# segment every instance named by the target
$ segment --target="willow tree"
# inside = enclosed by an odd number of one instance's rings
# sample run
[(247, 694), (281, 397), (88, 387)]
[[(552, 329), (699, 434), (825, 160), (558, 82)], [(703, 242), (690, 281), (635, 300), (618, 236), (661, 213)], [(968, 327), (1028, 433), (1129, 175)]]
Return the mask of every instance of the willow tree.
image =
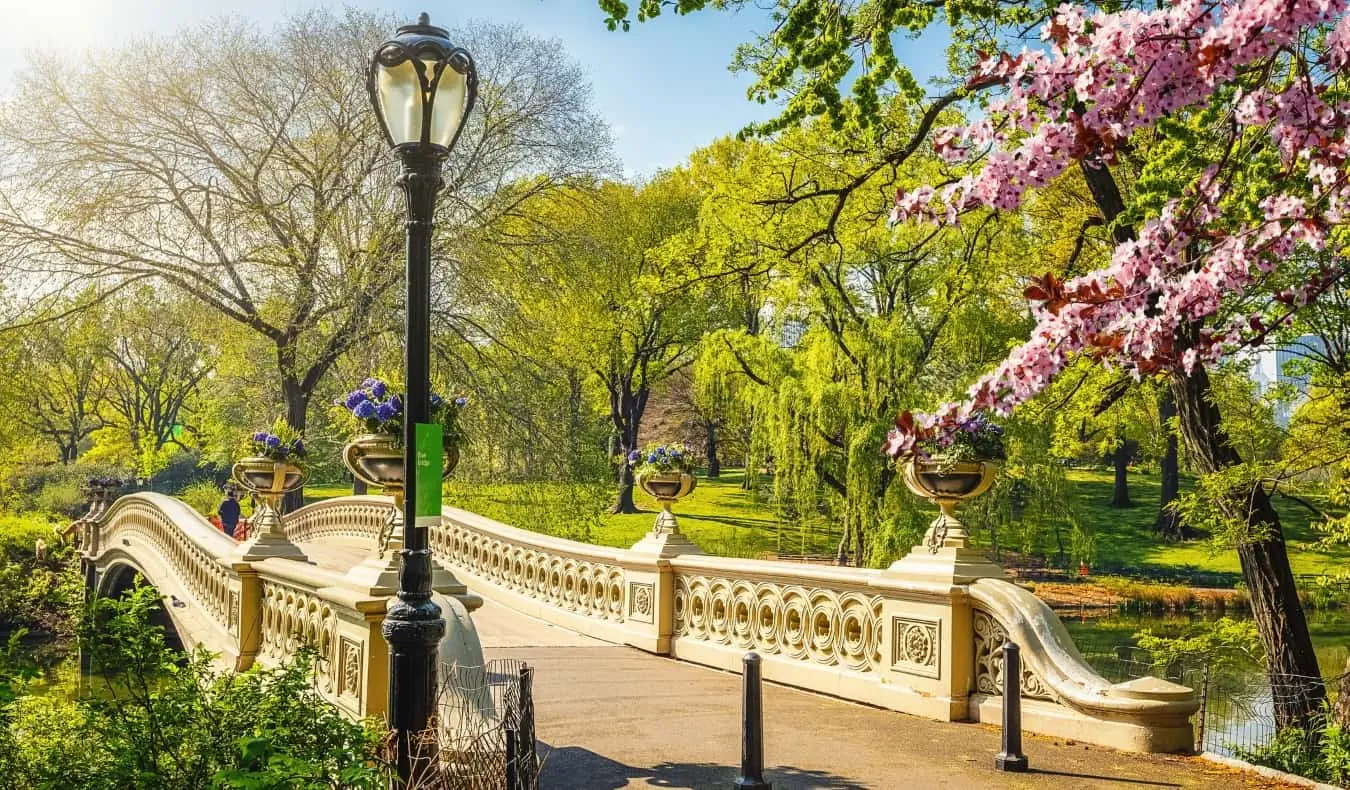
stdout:
[[(900, 404), (954, 393), (965, 379), (1000, 356), (1008, 339), (1024, 329), (1024, 319), (1015, 309), (1024, 227), (989, 216), (936, 235), (926, 231), (891, 233), (880, 223), (876, 204), (804, 198), (848, 187), (862, 194), (886, 194), (896, 184), (894, 171), (873, 171), (871, 161), (858, 153), (849, 135), (834, 132), (826, 124), (812, 123), (782, 133), (770, 142), (721, 142), (694, 156), (693, 173), (708, 194), (699, 218), (709, 256), (699, 276), (709, 282), (759, 278), (766, 305), (760, 331), (728, 330), (706, 338), (699, 367), (705, 388), (732, 393), (742, 409), (752, 410), (758, 460), (772, 463), (776, 500), (787, 516), (809, 518), (824, 505), (840, 516), (845, 529), (837, 551), (860, 562), (880, 560), (906, 538), (891, 534), (913, 514), (878, 448)], [(885, 123), (897, 135), (919, 122), (899, 100), (888, 105)], [(911, 170), (935, 172), (936, 159), (921, 156), (908, 163)], [(885, 541), (874, 551), (869, 544), (880, 533)]]
[(573, 393), (598, 401), (613, 431), (611, 453), (619, 483), (614, 512), (634, 512), (632, 467), (625, 458), (639, 447), (643, 417), (654, 388), (691, 364), (699, 337), (710, 327), (709, 303), (684, 285), (699, 250), (687, 241), (696, 220), (700, 196), (685, 174), (674, 170), (637, 186), (611, 182), (565, 190), (536, 203), (536, 213), (508, 226), (518, 243), (489, 249), (496, 291), (511, 315), (510, 335), (500, 338), (524, 354), (552, 360), (546, 367), (570, 373)]

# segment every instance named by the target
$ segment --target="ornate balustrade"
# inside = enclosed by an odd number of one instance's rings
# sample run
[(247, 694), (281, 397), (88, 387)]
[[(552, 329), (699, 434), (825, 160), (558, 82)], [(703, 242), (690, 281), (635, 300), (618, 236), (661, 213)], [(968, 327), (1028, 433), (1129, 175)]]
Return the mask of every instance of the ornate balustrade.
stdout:
[(322, 501), (308, 505), (286, 516), (283, 522), (283, 529), (287, 538), (294, 543), (339, 539), (348, 539), (373, 544), (386, 524), (393, 506), (392, 497), (365, 495), (344, 497)]
[[(475, 593), (572, 631), (735, 672), (746, 650), (761, 653), (765, 679), (942, 720), (997, 721), (1001, 711), (1001, 647), (1010, 637), (1023, 648), (1023, 724), (1032, 731), (1139, 751), (1172, 751), (1191, 747), (1190, 718), (1198, 706), (1189, 689), (1151, 678), (1113, 685), (1088, 668), (1056, 616), (1033, 595), (998, 577), (1000, 570), (962, 548), (941, 557), (922, 547), (885, 571), (673, 554), (670, 541), (645, 540), (632, 550), (596, 547), (516, 529), (465, 511), (447, 508), (428, 536), (434, 557)], [(107, 593), (134, 569), (175, 602), (167, 609), (187, 642), (201, 642), (243, 669), (254, 661), (277, 664), (307, 645), (315, 651), (320, 693), (356, 716), (384, 712), (388, 655), (379, 629), (389, 597), (359, 578), (285, 557), (245, 560), (241, 548), (181, 502), (155, 494), (138, 494), (123, 498), (84, 525), (84, 557), (91, 585)], [(348, 497), (305, 507), (286, 519), (286, 539), (313, 546), (325, 542), (374, 547), (390, 513), (390, 500), (380, 497)], [(470, 629), (466, 607), (444, 598), (447, 613)]]
[(303, 647), (315, 652), (316, 689), (334, 704), (357, 717), (383, 714), (386, 703), (388, 652), (380, 630), (388, 597), (370, 595), (339, 574), (310, 565), (279, 558), (256, 562), (258, 604), (257, 661), (268, 666), (291, 660)]
[[(183, 502), (160, 494), (142, 493), (119, 498), (96, 522), (86, 523), (82, 555), (92, 569), (129, 569), (141, 574), (174, 600), (169, 612), (179, 621), (192, 620), (193, 630), (204, 631), (203, 640), (212, 643), (212, 648), (234, 659), (239, 655), (237, 640), (240, 580), (230, 558), (236, 544)], [(100, 580), (104, 585), (123, 582), (118, 574), (102, 574)]]
[(1024, 726), (1034, 731), (1138, 751), (1188, 750), (1192, 742), (1188, 718), (1198, 708), (1190, 689), (1151, 679), (1113, 685), (1094, 673), (1077, 652), (1056, 616), (1031, 594), (999, 578), (957, 579), (933, 574), (923, 555), (884, 571), (647, 552), (596, 547), (516, 529), (465, 511), (446, 507), (441, 525), (430, 532), (433, 554), (477, 594), (578, 632), (735, 672), (746, 650), (759, 652), (765, 679), (942, 720), (997, 721), (1001, 708), (1001, 646), (1009, 635), (1023, 647)]
[[(318, 688), (325, 697), (355, 716), (382, 715), (386, 704), (388, 656), (380, 630), (388, 600), (335, 572), (288, 558), (244, 560), (245, 546), (222, 534), (182, 501), (156, 494), (133, 494), (120, 499), (97, 517), (83, 520), (82, 549), (88, 582), (97, 594), (114, 594), (138, 574), (167, 599), (165, 608), (185, 646), (200, 645), (221, 656), (225, 664), (242, 671), (256, 661), (272, 666), (291, 659), (305, 646), (315, 652)], [(390, 501), (379, 497), (355, 497), (305, 508), (289, 526), (292, 541), (336, 537), (372, 542), (389, 513)]]
[(514, 609), (587, 635), (662, 652), (668, 648), (669, 629), (663, 638), (659, 632), (657, 589), (662, 571), (651, 558), (635, 552), (572, 542), (514, 528), (469, 512), (447, 507), (440, 525), (430, 530), (429, 543), (434, 556), (474, 592), (500, 601)]

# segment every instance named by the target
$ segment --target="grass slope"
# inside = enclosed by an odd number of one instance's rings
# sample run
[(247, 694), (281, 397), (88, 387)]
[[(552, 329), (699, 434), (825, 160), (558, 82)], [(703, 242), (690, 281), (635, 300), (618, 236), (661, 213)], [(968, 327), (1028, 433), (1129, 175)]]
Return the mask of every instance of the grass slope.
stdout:
[[(1113, 479), (1111, 473), (1072, 469), (1068, 474), (1075, 501), (1085, 521), (1096, 534), (1097, 565), (1128, 571), (1132, 569), (1177, 570), (1233, 574), (1241, 573), (1237, 553), (1231, 549), (1214, 550), (1208, 541), (1200, 540), (1177, 544), (1160, 542), (1152, 530), (1160, 497), (1160, 480), (1156, 474), (1147, 475), (1131, 470), (1130, 492), (1134, 508), (1114, 508), (1110, 506)], [(1317, 538), (1310, 526), (1311, 514), (1306, 508), (1277, 496), (1275, 500), (1290, 548), (1291, 565), (1295, 574), (1314, 574), (1336, 572), (1344, 569), (1350, 561), (1350, 546), (1331, 551), (1316, 551), (1311, 547)], [(1190, 480), (1182, 479), (1183, 491), (1190, 489)]]

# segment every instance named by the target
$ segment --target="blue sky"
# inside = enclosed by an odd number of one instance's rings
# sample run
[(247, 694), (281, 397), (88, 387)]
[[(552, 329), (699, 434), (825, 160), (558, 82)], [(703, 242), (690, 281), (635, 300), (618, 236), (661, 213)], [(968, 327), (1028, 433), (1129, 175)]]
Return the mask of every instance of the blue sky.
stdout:
[[(421, 10), (429, 11), (434, 22), (453, 26), (471, 18), (518, 22), (537, 35), (559, 38), (591, 78), (597, 111), (610, 122), (626, 174), (645, 174), (680, 163), (693, 150), (719, 136), (735, 132), (749, 122), (772, 116), (776, 108), (751, 102), (744, 96), (751, 77), (727, 70), (736, 46), (768, 28), (767, 15), (752, 4), (739, 14), (704, 12), (687, 17), (665, 16), (655, 22), (634, 26), (629, 33), (607, 31), (596, 0), (354, 0), (353, 5), (391, 12), (412, 21)], [(115, 46), (137, 34), (168, 31), (222, 14), (242, 16), (269, 25), (287, 13), (329, 3), (312, 0), (0, 0), (0, 94), (22, 63), (26, 49), (56, 47), (95, 48)], [(938, 43), (906, 42), (900, 45), (902, 56), (924, 79), (943, 62)]]

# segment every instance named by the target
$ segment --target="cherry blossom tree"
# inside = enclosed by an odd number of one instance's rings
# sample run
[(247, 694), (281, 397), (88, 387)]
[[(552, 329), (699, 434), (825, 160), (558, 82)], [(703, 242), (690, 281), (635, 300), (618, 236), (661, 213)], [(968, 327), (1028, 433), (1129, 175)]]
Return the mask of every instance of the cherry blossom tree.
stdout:
[[(971, 387), (966, 399), (897, 424), (884, 449), (898, 457), (926, 434), (952, 432), (981, 410), (1005, 414), (1043, 391), (1072, 361), (1083, 356), (1138, 377), (1167, 376), (1178, 405), (1181, 429), (1199, 472), (1225, 475), (1218, 508), (1248, 527), (1237, 546), (1273, 680), (1290, 689), (1289, 676), (1319, 677), (1317, 662), (1294, 588), (1280, 523), (1261, 480), (1229, 473), (1243, 464), (1212, 400), (1206, 366), (1266, 340), (1350, 272), (1345, 257), (1350, 105), (1345, 69), (1350, 59), (1350, 19), (1341, 0), (1182, 0), (1166, 8), (1089, 14), (1080, 6), (1062, 5), (1042, 31), (1043, 47), (983, 57), (966, 88), (998, 92), (987, 113), (973, 124), (935, 131), (931, 143), (952, 164), (952, 177), (942, 184), (920, 186), (897, 193), (892, 222), (959, 223), (974, 208), (1015, 209), (1037, 188), (1078, 165), (1115, 229), (1116, 245), (1107, 267), (1063, 282), (1048, 274), (1026, 290), (1037, 323), (1029, 339)], [(1130, 223), (1109, 170), (1118, 155), (1147, 136), (1175, 175), (1153, 207), (1143, 206)], [(1278, 694), (1276, 714), (1282, 724), (1300, 724), (1318, 708), (1325, 692), (1316, 681), (1298, 684), (1298, 694)]]

